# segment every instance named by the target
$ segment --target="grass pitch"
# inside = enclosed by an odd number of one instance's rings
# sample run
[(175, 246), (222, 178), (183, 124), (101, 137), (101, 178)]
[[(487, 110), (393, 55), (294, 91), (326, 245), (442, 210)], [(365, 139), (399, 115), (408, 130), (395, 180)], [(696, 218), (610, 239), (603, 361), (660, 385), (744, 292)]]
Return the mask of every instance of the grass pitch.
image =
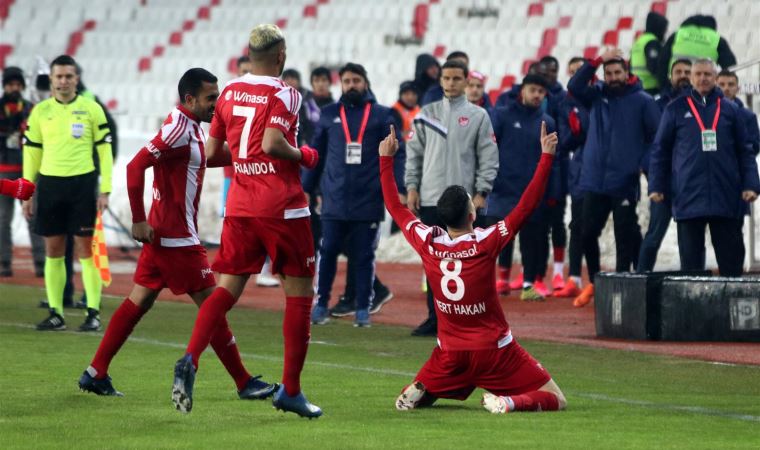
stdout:
[[(329, 325), (312, 327), (312, 339), (302, 384), (308, 398), (326, 412), (322, 418), (310, 421), (274, 410), (269, 402), (238, 401), (234, 385), (210, 348), (203, 356), (196, 381), (193, 412), (186, 416), (174, 410), (170, 398), (174, 362), (181, 357), (197, 311), (189, 304), (157, 303), (116, 357), (110, 371), (115, 387), (125, 393), (124, 398), (106, 398), (79, 392), (75, 382), (89, 362), (102, 335), (72, 332), (40, 333), (32, 328), (46, 313), (35, 306), (44, 293), (40, 289), (0, 285), (0, 448), (265, 448), (457, 448), (760, 448), (760, 367), (722, 365), (652, 355), (530, 341), (520, 341), (551, 373), (568, 398), (569, 410), (557, 413), (518, 413), (495, 417), (480, 407), (480, 389), (464, 402), (441, 400), (432, 408), (400, 413), (394, 409), (394, 400), (432, 351), (434, 340), (409, 337), (409, 329), (379, 325), (366, 329), (354, 329), (349, 321), (334, 320)], [(281, 314), (237, 308), (228, 316), (249, 372), (278, 382), (282, 366)], [(105, 298), (102, 315), (106, 324), (119, 300)], [(67, 325), (74, 330), (83, 319), (78, 311), (67, 310)]]

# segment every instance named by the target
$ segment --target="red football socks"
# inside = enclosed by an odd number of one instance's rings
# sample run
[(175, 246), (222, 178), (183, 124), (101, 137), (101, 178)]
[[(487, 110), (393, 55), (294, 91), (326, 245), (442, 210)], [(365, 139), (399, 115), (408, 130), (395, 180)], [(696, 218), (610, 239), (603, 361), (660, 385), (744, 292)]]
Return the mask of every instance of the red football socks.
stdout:
[(299, 394), (301, 390), (300, 383), (300, 375), (304, 365), (310, 337), (310, 316), (312, 301), (312, 297), (286, 297), (286, 305), (283, 326), (284, 348), (284, 365), (282, 382), (285, 386), (287, 395), (292, 397)]
[(499, 279), (506, 281), (510, 281), (509, 280), (511, 269), (511, 267), (503, 267), (499, 266)]
[(553, 247), (553, 258), (554, 262), (564, 262), (565, 251), (565, 247)]
[(112, 360), (131, 333), (136, 325), (147, 311), (139, 307), (128, 298), (126, 298), (112, 316), (102, 340), (90, 365), (98, 372), (95, 376), (96, 379), (104, 379), (107, 375), (108, 368)]
[(559, 402), (555, 394), (545, 391), (534, 391), (523, 394), (509, 397), (514, 403), (514, 411), (555, 411), (559, 409)]
[(236, 301), (230, 292), (221, 287), (217, 287), (213, 292), (203, 303), (200, 308), (186, 352), (191, 354), (194, 366), (198, 369), (198, 363), (200, 356), (209, 344), (215, 331), (225, 317), (226, 313), (232, 308)]
[(235, 339), (227, 322), (226, 317), (223, 317), (215, 332), (211, 338), (210, 343), (215, 352), (222, 363), (235, 382), (238, 390), (242, 390), (251, 377), (250, 373), (246, 370), (242, 362), (238, 348)]

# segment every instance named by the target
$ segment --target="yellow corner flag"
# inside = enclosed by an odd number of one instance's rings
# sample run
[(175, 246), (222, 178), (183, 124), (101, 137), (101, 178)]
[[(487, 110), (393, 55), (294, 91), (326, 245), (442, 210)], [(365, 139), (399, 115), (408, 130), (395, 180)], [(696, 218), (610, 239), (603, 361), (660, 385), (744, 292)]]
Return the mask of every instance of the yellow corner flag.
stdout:
[(109, 267), (108, 255), (101, 213), (98, 212), (92, 244), (92, 250), (94, 263), (98, 271), (104, 286), (106, 287), (110, 286), (112, 279)]

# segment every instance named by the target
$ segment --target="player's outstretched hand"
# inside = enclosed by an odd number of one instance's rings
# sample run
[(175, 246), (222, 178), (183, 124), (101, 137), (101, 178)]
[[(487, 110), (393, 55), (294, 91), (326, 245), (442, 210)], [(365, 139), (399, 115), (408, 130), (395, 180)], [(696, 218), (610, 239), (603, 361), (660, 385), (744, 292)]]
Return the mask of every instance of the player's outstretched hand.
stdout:
[(541, 131), (540, 138), (542, 150), (543, 153), (554, 155), (556, 151), (556, 147), (558, 142), (558, 137), (556, 132), (547, 135), (546, 128), (546, 123), (542, 121), (541, 126)]
[(0, 180), (0, 194), (1, 194), (25, 201), (31, 197), (35, 189), (35, 184), (23, 178), (19, 178), (15, 180)]
[(379, 148), (379, 152), (380, 156), (394, 156), (399, 148), (399, 144), (396, 135), (395, 130), (395, 126), (391, 125), (389, 134), (380, 144)]
[(308, 169), (314, 169), (318, 165), (319, 159), (319, 155), (317, 150), (307, 145), (300, 146), (301, 157), (300, 164), (304, 167)]
[(154, 236), (154, 231), (150, 225), (146, 221), (141, 222), (132, 224), (132, 235), (134, 239), (140, 242), (145, 243), (152, 243)]

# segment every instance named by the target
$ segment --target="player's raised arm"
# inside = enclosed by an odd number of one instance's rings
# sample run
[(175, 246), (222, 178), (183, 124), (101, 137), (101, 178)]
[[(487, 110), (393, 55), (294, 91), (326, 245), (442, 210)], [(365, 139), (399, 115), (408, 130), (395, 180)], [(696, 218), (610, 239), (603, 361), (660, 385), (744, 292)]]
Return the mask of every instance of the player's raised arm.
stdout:
[(542, 121), (541, 128), (541, 138), (542, 154), (539, 163), (532, 179), (523, 193), (518, 204), (509, 214), (505, 219), (508, 228), (513, 234), (519, 231), (527, 219), (540, 203), (544, 195), (558, 141), (557, 133), (546, 134), (546, 123)]
[(387, 208), (393, 218), (402, 230), (403, 230), (408, 222), (417, 219), (409, 209), (400, 203), (394, 172), (394, 157), (399, 147), (399, 143), (395, 131), (395, 127), (391, 124), (389, 135), (379, 144), (380, 166), (380, 177), (384, 200)]

